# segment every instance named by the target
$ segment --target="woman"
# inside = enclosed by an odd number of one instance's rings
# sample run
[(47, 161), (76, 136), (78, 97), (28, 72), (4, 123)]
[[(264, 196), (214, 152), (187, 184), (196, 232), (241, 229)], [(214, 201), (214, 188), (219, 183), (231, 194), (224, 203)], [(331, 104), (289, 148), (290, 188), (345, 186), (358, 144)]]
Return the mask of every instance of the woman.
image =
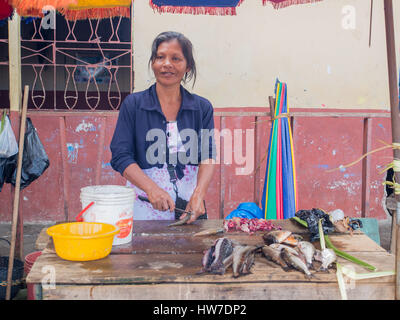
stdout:
[[(122, 175), (135, 190), (137, 195), (148, 197), (149, 203), (136, 199), (134, 210), (135, 220), (175, 220), (175, 206), (192, 213), (189, 224), (205, 214), (204, 198), (214, 172), (215, 146), (213, 134), (214, 125), (212, 105), (208, 100), (197, 95), (189, 93), (180, 83), (196, 79), (196, 69), (191, 42), (182, 34), (175, 32), (165, 32), (158, 35), (153, 42), (151, 56), (149, 62), (154, 73), (156, 81), (149, 89), (129, 95), (122, 104), (113, 138), (110, 146), (112, 154), (111, 166)], [(179, 217), (184, 218), (186, 213)]]

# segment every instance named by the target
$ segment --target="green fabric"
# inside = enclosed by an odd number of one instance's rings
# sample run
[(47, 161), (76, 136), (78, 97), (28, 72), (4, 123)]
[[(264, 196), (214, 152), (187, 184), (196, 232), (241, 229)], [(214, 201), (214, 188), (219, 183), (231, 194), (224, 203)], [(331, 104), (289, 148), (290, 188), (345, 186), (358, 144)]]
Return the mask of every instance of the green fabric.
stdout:
[[(277, 192), (276, 188), (277, 170), (277, 143), (280, 143), (277, 141), (278, 131), (278, 121), (274, 119), (273, 124), (273, 134), (270, 152), (269, 174), (268, 181), (267, 209), (267, 219), (277, 219), (276, 196), (276, 192)], [(275, 106), (275, 118), (279, 114), (279, 110), (281, 101), (281, 84), (278, 84), (276, 96), (277, 102)]]

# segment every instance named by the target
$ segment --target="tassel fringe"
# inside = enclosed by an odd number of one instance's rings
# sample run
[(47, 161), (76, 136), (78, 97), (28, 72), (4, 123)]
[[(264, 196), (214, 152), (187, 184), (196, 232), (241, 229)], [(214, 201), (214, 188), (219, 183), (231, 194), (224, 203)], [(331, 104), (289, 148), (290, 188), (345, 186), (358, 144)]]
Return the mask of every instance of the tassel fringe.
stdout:
[(103, 19), (113, 17), (118, 17), (120, 16), (129, 18), (131, 14), (131, 10), (130, 7), (116, 7), (112, 8), (97, 8), (80, 10), (60, 9), (59, 11), (67, 20), (72, 21), (90, 19)]
[(271, 3), (275, 10), (276, 9), (280, 9), (285, 8), (292, 5), (305, 4), (313, 3), (323, 1), (321, 0), (284, 0), (280, 2), (275, 2), (268, 0), (262, 0), (264, 6), (268, 4), (266, 3)]
[[(230, 16), (236, 15), (236, 7), (204, 7), (182, 6), (159, 6), (154, 4), (152, 0), (150, 0), (150, 5), (154, 11), (161, 13), (167, 13), (190, 14), (196, 15), (200, 14), (219, 15), (219, 16), (232, 15)], [(240, 0), (237, 6), (238, 6), (245, 0)]]
[(67, 7), (72, 4), (76, 4), (78, 0), (9, 0), (9, 4), (15, 8), (17, 12), (20, 16), (43, 17), (42, 10), (52, 6), (55, 10)]
[(53, 9), (65, 8), (69, 6), (69, 5), (73, 5), (77, 4), (78, 0), (9, 0), (9, 4), (13, 6), (13, 7), (22, 11), (28, 11), (31, 9), (35, 9), (39, 11), (40, 11), (47, 6), (50, 6), (55, 8)]

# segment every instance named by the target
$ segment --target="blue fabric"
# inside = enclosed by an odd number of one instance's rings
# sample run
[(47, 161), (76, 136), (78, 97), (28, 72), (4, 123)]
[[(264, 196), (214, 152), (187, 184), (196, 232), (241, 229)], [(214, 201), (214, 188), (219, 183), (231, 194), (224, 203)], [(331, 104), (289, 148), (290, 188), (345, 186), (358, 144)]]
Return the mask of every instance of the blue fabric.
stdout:
[(245, 202), (247, 203), (242, 203), (225, 218), (226, 219), (231, 219), (234, 217), (253, 219), (255, 218), (260, 219), (264, 218), (262, 210), (254, 203), (252, 202)]
[(182, 7), (186, 6), (191, 7), (236, 7), (240, 1), (241, 0), (152, 0), (152, 3), (157, 6), (175, 6)]
[[(288, 219), (294, 217), (296, 211), (295, 204), (294, 176), (290, 135), (289, 126), (289, 120), (286, 116), (280, 120), (282, 126), (281, 130), (282, 162), (282, 191), (283, 201), (284, 219)], [(283, 105), (281, 113), (287, 113), (287, 90), (285, 90)]]
[[(122, 175), (125, 169), (132, 163), (137, 163), (141, 169), (148, 169), (152, 167), (162, 168), (164, 163), (168, 163), (166, 135), (167, 122), (160, 105), (154, 84), (149, 89), (139, 92), (131, 94), (125, 98), (121, 106), (116, 126), (110, 147), (112, 155), (111, 164), (112, 168), (117, 171)], [(190, 147), (186, 149), (187, 163), (182, 163), (179, 158), (171, 161), (172, 164), (176, 165), (176, 172), (179, 179), (183, 178), (183, 171), (185, 164), (192, 165), (197, 165), (203, 160), (212, 158), (216, 160), (216, 149), (214, 135), (202, 138), (201, 133), (206, 133), (210, 130), (214, 129), (213, 108), (210, 102), (206, 99), (195, 94), (191, 94), (181, 86), (182, 103), (176, 119), (183, 144), (187, 143), (197, 148), (197, 157), (189, 158)], [(149, 163), (145, 152), (161, 137), (160, 145), (163, 146), (157, 150), (163, 150), (161, 156), (157, 152), (153, 152), (156, 156), (160, 156), (163, 159), (154, 163)], [(181, 131), (185, 129), (194, 129), (197, 135), (198, 141), (191, 141), (189, 136), (185, 136)], [(150, 129), (159, 129), (158, 132), (164, 134), (151, 139), (146, 139), (146, 135)]]

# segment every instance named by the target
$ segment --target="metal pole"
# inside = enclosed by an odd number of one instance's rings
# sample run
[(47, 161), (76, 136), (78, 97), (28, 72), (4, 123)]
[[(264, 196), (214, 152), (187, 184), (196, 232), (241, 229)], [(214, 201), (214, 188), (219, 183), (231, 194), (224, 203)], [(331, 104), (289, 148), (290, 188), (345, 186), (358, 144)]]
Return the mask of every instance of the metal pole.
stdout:
[[(384, 0), (385, 22), (386, 33), (387, 53), (389, 83), (390, 101), (391, 115), (392, 137), (392, 141), (395, 143), (400, 143), (400, 121), (399, 106), (398, 85), (395, 43), (393, 9), (393, 4), (392, 0)], [(400, 225), (399, 221), (400, 215), (400, 195), (395, 195), (397, 206), (397, 210), (392, 214), (396, 215), (393, 220), (396, 225), (396, 239), (395, 262), (396, 273), (395, 294), (395, 299), (400, 300), (400, 248), (399, 233)], [(400, 159), (400, 150), (394, 149), (393, 153), (394, 159)], [(400, 172), (395, 172), (395, 181), (400, 184)]]

